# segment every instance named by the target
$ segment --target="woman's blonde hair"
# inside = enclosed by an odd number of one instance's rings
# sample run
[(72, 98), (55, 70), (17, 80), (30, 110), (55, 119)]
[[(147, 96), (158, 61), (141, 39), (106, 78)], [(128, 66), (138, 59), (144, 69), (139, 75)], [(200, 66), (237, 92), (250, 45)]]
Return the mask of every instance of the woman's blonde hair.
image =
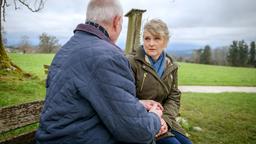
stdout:
[(149, 21), (144, 25), (144, 33), (145, 31), (148, 32), (154, 36), (160, 36), (164, 38), (166, 43), (167, 44), (169, 40), (169, 31), (167, 26), (166, 23), (159, 19), (153, 19)]

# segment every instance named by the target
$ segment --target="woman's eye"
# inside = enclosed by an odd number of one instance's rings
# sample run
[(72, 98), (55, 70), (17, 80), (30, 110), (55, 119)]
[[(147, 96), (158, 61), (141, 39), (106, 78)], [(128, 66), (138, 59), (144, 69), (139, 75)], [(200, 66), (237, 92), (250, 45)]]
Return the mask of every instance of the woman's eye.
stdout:
[(149, 37), (145, 37), (144, 40), (150, 40), (150, 38)]

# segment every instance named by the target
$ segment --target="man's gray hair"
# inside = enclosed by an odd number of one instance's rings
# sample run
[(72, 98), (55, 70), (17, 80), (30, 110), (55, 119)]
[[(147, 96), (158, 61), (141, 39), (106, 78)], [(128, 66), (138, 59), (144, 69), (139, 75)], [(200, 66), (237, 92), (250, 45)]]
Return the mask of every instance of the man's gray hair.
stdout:
[(108, 23), (112, 21), (115, 16), (122, 16), (123, 14), (123, 10), (119, 1), (120, 0), (90, 0), (90, 1), (87, 8), (86, 16), (86, 20), (93, 21), (99, 23)]

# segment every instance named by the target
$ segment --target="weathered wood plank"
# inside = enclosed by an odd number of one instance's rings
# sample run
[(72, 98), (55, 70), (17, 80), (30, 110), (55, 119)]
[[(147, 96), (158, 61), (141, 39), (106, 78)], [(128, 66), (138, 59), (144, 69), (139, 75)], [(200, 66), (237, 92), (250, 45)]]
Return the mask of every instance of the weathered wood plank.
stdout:
[(36, 123), (38, 122), (40, 113), (43, 106), (43, 101), (34, 101), (36, 102), (27, 103), (15, 106), (1, 108), (0, 111), (0, 133), (6, 132), (7, 131), (25, 126), (31, 124)]
[(0, 144), (33, 144), (37, 143), (35, 141), (35, 137), (34, 139), (35, 135), (35, 131), (31, 131), (33, 132), (29, 132), (22, 135), (16, 136), (6, 140), (0, 141)]

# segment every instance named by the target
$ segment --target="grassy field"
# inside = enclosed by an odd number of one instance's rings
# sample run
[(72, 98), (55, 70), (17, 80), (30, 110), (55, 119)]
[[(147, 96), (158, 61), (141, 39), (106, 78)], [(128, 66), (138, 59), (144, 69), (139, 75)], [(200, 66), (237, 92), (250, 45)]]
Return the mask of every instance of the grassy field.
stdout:
[(22, 103), (31, 102), (37, 100), (43, 100), (45, 95), (45, 84), (44, 80), (41, 80), (37, 78), (33, 78), (13, 79), (4, 79), (4, 81), (2, 77), (0, 77), (0, 107), (8, 106), (10, 105), (14, 105)]
[[(180, 66), (179, 71), (179, 84), (182, 85), (217, 85), (230, 86), (228, 85), (237, 86), (256, 86), (256, 68), (245, 68), (229, 67), (221, 66), (205, 65), (199, 64), (183, 63), (179, 63)], [(29, 72), (36, 74), (41, 78), (44, 78), (45, 74), (44, 76), (43, 64), (50, 64), (52, 59), (54, 55), (52, 54), (15, 54), (11, 53), (13, 54), (9, 54), (11, 58), (14, 62), (15, 63), (26, 71)]]
[(192, 93), (185, 93), (182, 97), (181, 115), (188, 119), (189, 124), (193, 126), (198, 126), (202, 128), (202, 132), (198, 132), (191, 130), (188, 131), (191, 136), (192, 141), (196, 144), (256, 144), (256, 94), (234, 93), (208, 94)]
[[(184, 93), (181, 100), (181, 116), (188, 120), (189, 125), (187, 131), (190, 135), (190, 139), (192, 140), (194, 144), (255, 144), (256, 142), (256, 94), (234, 93), (208, 94), (192, 93)], [(37, 126), (36, 124), (25, 129), (19, 129), (10, 133), (0, 134), (0, 139), (8, 137), (14, 134), (19, 134), (20, 132), (29, 131), (36, 128)], [(190, 127), (195, 126), (202, 128), (202, 131), (195, 131)], [(34, 98), (31, 94), (30, 97), (23, 101), (24, 102)], [(28, 91), (29, 94), (34, 92)], [(42, 96), (40, 99), (44, 97)]]
[(179, 84), (182, 85), (208, 85), (229, 86), (256, 86), (256, 68), (248, 68), (234, 67), (220, 66), (208, 65), (198, 64), (184, 63), (180, 63), (179, 72)]
[(21, 67), (24, 71), (35, 74), (41, 78), (43, 78), (45, 77), (43, 65), (46, 64), (50, 64), (54, 56), (54, 54), (26, 54), (10, 53), (9, 55), (11, 59), (12, 59), (14, 63)]
[[(190, 137), (195, 144), (252, 144), (256, 143), (256, 94), (236, 93), (206, 94), (194, 93), (184, 93), (182, 97), (181, 115), (188, 120), (190, 126), (199, 126), (203, 130), (201, 132), (195, 131), (189, 126), (187, 130), (190, 135)], [(45, 77), (43, 69), (43, 64), (50, 64), (51, 61), (54, 55), (44, 54), (31, 54), (27, 55), (17, 54), (10, 54), (10, 56), (14, 62), (27, 72), (33, 73), (39, 77), (19, 78), (13, 78), (11, 74), (0, 72), (0, 107), (12, 105), (44, 99), (45, 93), (44, 83)], [(193, 85), (221, 85), (256, 86), (256, 69), (248, 68), (239, 68), (215, 66), (192, 64), (184, 63), (180, 63), (180, 72), (179, 76), (180, 80), (180, 84)], [(0, 134), (0, 139), (4, 137), (8, 137), (9, 134)], [(36, 128), (36, 124), (26, 129), (32, 129)], [(19, 133), (19, 131), (23, 131), (25, 129), (14, 131), (13, 133)]]

